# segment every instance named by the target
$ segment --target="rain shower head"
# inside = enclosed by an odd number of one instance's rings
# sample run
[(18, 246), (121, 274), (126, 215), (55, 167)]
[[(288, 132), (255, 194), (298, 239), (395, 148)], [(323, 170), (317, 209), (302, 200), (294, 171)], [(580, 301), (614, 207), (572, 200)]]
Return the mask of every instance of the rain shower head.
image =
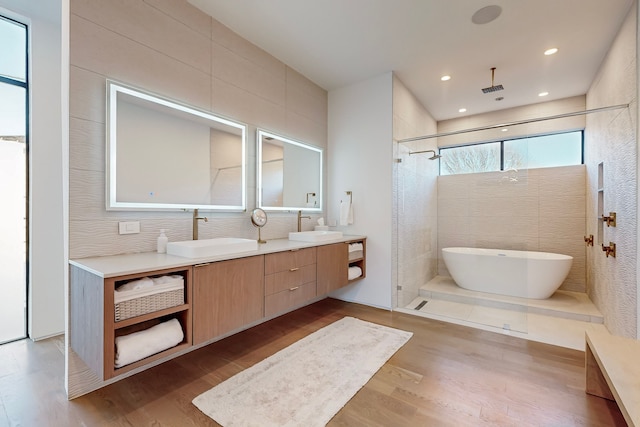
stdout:
[(491, 71), (491, 86), (489, 87), (483, 88), (481, 89), (483, 93), (491, 93), (502, 90), (504, 89), (503, 85), (494, 85), (494, 76), (496, 68), (492, 66)]
[(442, 156), (438, 154), (433, 150), (427, 150), (423, 151), (409, 152), (409, 155), (425, 153), (433, 153), (433, 155), (427, 159), (431, 160), (435, 160), (441, 158)]

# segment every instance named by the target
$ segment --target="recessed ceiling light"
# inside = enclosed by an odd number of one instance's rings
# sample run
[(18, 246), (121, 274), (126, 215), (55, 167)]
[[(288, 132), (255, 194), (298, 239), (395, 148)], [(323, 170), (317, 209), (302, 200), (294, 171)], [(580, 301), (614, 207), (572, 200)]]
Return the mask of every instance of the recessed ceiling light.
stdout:
[(447, 81), (451, 79), (451, 76), (447, 75), (445, 75), (441, 77), (441, 81)]
[(467, 109), (465, 108), (461, 108), (457, 111), (460, 113), (463, 113), (467, 111)]
[(546, 92), (542, 92), (538, 94), (539, 97), (543, 97), (548, 95), (549, 93), (545, 91)]
[(506, 132), (509, 130), (506, 128), (501, 129), (502, 132)]
[(556, 48), (550, 48), (543, 53), (548, 56), (548, 55), (552, 55), (558, 52), (558, 49)]
[(501, 7), (497, 5), (491, 5), (482, 8), (476, 11), (472, 16), (472, 22), (479, 25), (486, 24), (493, 21), (499, 17), (502, 11)]

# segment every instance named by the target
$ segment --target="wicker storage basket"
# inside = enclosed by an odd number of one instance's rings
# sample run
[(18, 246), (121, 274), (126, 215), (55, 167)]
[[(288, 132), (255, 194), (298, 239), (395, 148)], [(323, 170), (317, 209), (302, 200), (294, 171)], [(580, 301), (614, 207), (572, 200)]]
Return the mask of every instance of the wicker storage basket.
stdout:
[(184, 279), (180, 276), (172, 276), (170, 281), (165, 278), (165, 283), (148, 288), (134, 290), (121, 292), (115, 292), (115, 303), (114, 310), (116, 322), (168, 308), (184, 304)]

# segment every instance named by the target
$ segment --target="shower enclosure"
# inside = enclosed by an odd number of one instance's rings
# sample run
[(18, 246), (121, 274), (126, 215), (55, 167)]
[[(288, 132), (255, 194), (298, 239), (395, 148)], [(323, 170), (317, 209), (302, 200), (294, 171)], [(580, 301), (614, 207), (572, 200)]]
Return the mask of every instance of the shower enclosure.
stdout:
[[(427, 140), (394, 143), (394, 253), (395, 307), (402, 311), (456, 323), (478, 324), (493, 330), (528, 333), (528, 308), (525, 300), (515, 302), (500, 296), (464, 290), (458, 287), (450, 276), (442, 257), (442, 248), (456, 246), (500, 249), (537, 250), (537, 236), (528, 235), (529, 226), (526, 222), (537, 222), (537, 206), (532, 206), (537, 188), (530, 188), (527, 169), (518, 170), (511, 168), (501, 171), (504, 166), (499, 149), (497, 155), (498, 165), (488, 165), (489, 172), (450, 174), (452, 169), (466, 162), (454, 150), (438, 150), (438, 139), (432, 138)], [(485, 154), (485, 161), (491, 162), (491, 155)], [(523, 284), (514, 283), (514, 286), (527, 286)]]

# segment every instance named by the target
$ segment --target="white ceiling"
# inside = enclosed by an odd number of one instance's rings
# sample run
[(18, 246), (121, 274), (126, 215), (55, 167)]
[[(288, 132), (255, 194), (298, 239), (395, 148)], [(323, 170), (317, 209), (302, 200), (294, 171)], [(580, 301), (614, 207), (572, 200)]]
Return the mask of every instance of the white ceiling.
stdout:
[[(388, 72), (392, 70), (438, 121), (446, 119), (585, 94), (634, 0), (238, 0), (188, 0), (193, 4), (244, 37), (329, 91)], [(482, 25), (473, 24), (470, 17), (479, 9), (489, 5), (499, 5), (503, 13), (493, 22)], [(485, 94), (480, 90), (491, 85), (491, 67), (496, 67), (495, 83), (504, 85), (503, 91)], [(549, 47), (557, 47), (560, 51), (551, 57), (542, 54)], [(450, 74), (451, 81), (441, 82), (440, 76)], [(537, 97), (543, 91), (550, 92), (546, 98)], [(463, 115), (457, 111), (463, 107), (468, 109)], [(501, 102), (494, 99), (499, 96), (505, 97)]]

